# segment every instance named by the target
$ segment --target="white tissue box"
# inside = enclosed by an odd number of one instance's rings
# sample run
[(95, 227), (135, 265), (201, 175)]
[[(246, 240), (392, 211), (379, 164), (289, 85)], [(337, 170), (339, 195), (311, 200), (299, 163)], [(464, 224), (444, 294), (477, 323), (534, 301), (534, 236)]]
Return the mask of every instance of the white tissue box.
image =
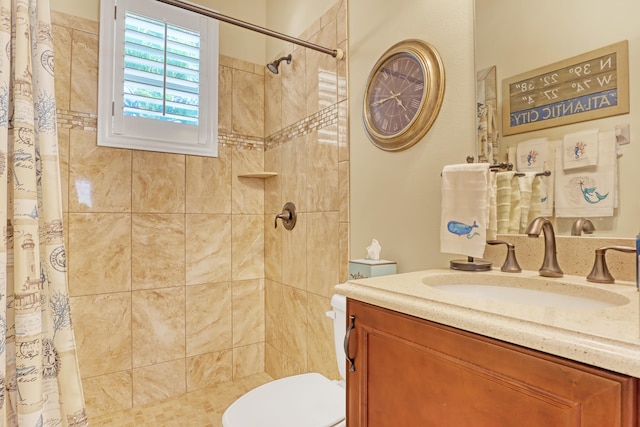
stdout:
[(396, 261), (381, 260), (357, 259), (349, 261), (349, 280), (396, 274)]

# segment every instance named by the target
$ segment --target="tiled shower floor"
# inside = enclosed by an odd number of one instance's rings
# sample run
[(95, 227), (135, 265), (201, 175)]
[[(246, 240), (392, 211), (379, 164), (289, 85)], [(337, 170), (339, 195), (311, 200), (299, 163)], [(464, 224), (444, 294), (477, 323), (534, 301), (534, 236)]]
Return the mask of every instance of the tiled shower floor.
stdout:
[(161, 401), (141, 406), (128, 410), (101, 416), (90, 419), (90, 426), (140, 427), (222, 427), (221, 418), (224, 411), (233, 401), (251, 389), (271, 380), (267, 374), (259, 374), (229, 382), (223, 383), (204, 389), (191, 392), (176, 398)]

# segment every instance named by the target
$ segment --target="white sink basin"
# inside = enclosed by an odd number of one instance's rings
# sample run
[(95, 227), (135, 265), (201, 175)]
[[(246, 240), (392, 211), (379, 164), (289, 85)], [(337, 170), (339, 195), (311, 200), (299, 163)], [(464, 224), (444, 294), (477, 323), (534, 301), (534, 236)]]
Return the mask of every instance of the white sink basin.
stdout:
[(513, 278), (502, 276), (458, 274), (449, 275), (423, 276), (422, 282), (436, 290), (452, 295), (479, 300), (492, 301), (542, 307), (569, 308), (603, 308), (621, 306), (629, 303), (629, 299), (618, 293), (598, 288), (542, 278), (523, 277)]

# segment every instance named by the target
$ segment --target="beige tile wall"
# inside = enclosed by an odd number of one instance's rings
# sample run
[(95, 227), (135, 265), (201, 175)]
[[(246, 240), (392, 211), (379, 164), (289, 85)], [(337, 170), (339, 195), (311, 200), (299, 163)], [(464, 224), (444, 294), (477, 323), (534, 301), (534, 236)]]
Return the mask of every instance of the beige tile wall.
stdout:
[[(293, 45), (285, 49), (280, 55), (293, 54), (292, 64), (281, 63), (279, 75), (265, 73), (265, 133), (266, 138), (265, 169), (279, 173), (277, 177), (268, 179), (265, 184), (265, 292), (266, 314), (265, 334), (266, 370), (273, 378), (309, 371), (318, 371), (332, 378), (338, 378), (334, 349), (332, 323), (324, 313), (331, 309), (330, 300), (334, 284), (347, 279), (349, 218), (349, 159), (347, 119), (346, 61), (338, 61), (330, 56)], [(346, 17), (346, 0), (341, 0), (300, 36), (305, 39), (324, 46), (337, 46), (346, 51), (347, 44)], [(274, 217), (289, 200), (297, 206), (298, 216), (296, 227), (290, 231), (273, 225)]]
[(265, 348), (264, 271), (264, 180), (237, 178), (237, 174), (264, 170), (264, 67), (225, 57), (220, 57), (220, 157), (210, 158), (96, 147), (98, 44), (98, 23), (53, 12), (56, 58), (56, 84), (65, 218), (67, 222), (67, 250), (69, 285), (80, 368), (90, 417), (127, 408), (264, 371)]
[[(281, 64), (280, 75), (265, 74), (265, 67), (226, 57), (220, 57), (219, 108), (219, 158), (210, 158), (96, 147), (99, 24), (53, 11), (56, 54), (56, 76), (63, 201), (67, 230), (68, 275), (79, 361), (89, 415), (95, 417), (267, 370), (273, 377), (315, 369), (336, 378), (331, 323), (325, 316), (334, 283), (346, 279), (348, 248), (348, 172), (346, 63), (305, 48), (292, 48), (292, 65)], [(341, 0), (301, 36), (314, 42), (346, 49), (346, 0)], [(291, 231), (273, 227), (274, 216), (289, 199), (299, 207), (298, 225)], [(279, 172), (279, 177), (266, 179), (242, 178), (238, 174), (266, 170)]]

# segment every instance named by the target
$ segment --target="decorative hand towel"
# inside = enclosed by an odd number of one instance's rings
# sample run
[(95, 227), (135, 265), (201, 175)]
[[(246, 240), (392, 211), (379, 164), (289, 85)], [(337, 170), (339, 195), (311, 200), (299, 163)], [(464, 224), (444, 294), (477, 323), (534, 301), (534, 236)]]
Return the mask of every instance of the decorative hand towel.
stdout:
[(516, 153), (516, 168), (518, 172), (534, 171), (541, 172), (549, 168), (548, 164), (551, 157), (551, 153), (549, 149), (549, 142), (547, 138), (537, 138), (524, 141), (517, 144)]
[(536, 172), (527, 172), (522, 176), (518, 176), (517, 179), (521, 200), (520, 198), (521, 215), (520, 213), (519, 233), (524, 233), (529, 223), (529, 212), (531, 204), (532, 194), (532, 187)]
[(574, 169), (597, 165), (598, 161), (598, 146), (599, 132), (596, 128), (591, 130), (583, 131), (566, 135), (563, 139), (562, 146), (562, 162), (564, 171)]
[[(617, 153), (615, 137), (612, 131), (605, 134), (600, 134), (598, 146), (598, 163), (595, 167), (565, 170), (560, 166), (556, 168), (556, 183), (555, 187), (556, 205), (556, 217), (588, 217), (613, 216), (617, 200)], [(556, 154), (557, 165), (562, 165), (562, 151)]]
[(459, 254), (479, 258), (483, 257), (486, 242), (488, 186), (489, 163), (472, 163), (445, 166), (442, 173), (442, 202), (440, 239), (441, 243), (441, 252)]
[(542, 214), (543, 184), (543, 178), (548, 178), (545, 176), (535, 176), (535, 173), (529, 172), (525, 172), (528, 174), (534, 174), (534, 177), (532, 185), (531, 200), (528, 215), (526, 222), (529, 224), (538, 216), (544, 216)]
[(496, 198), (497, 214), (497, 234), (506, 234), (509, 230), (509, 221), (511, 209), (511, 192), (512, 188), (511, 183), (513, 179), (515, 172), (511, 171), (505, 172), (497, 172), (497, 194)]
[(518, 234), (520, 228), (521, 206), (521, 196), (518, 181), (515, 176), (511, 181), (510, 213), (509, 214), (509, 225), (508, 234)]
[(488, 174), (489, 185), (488, 183), (488, 200), (489, 210), (488, 217), (487, 236), (487, 240), (492, 240), (497, 238), (497, 227), (498, 229), (497, 220), (497, 174), (492, 172)]
[[(554, 148), (557, 143), (549, 141), (546, 137), (532, 139), (521, 142), (517, 145), (516, 163), (516, 168), (518, 172), (542, 172), (546, 170), (553, 171), (555, 162)], [(554, 173), (549, 177), (541, 177), (540, 181), (541, 191), (541, 214), (545, 216), (553, 216), (554, 194)]]

